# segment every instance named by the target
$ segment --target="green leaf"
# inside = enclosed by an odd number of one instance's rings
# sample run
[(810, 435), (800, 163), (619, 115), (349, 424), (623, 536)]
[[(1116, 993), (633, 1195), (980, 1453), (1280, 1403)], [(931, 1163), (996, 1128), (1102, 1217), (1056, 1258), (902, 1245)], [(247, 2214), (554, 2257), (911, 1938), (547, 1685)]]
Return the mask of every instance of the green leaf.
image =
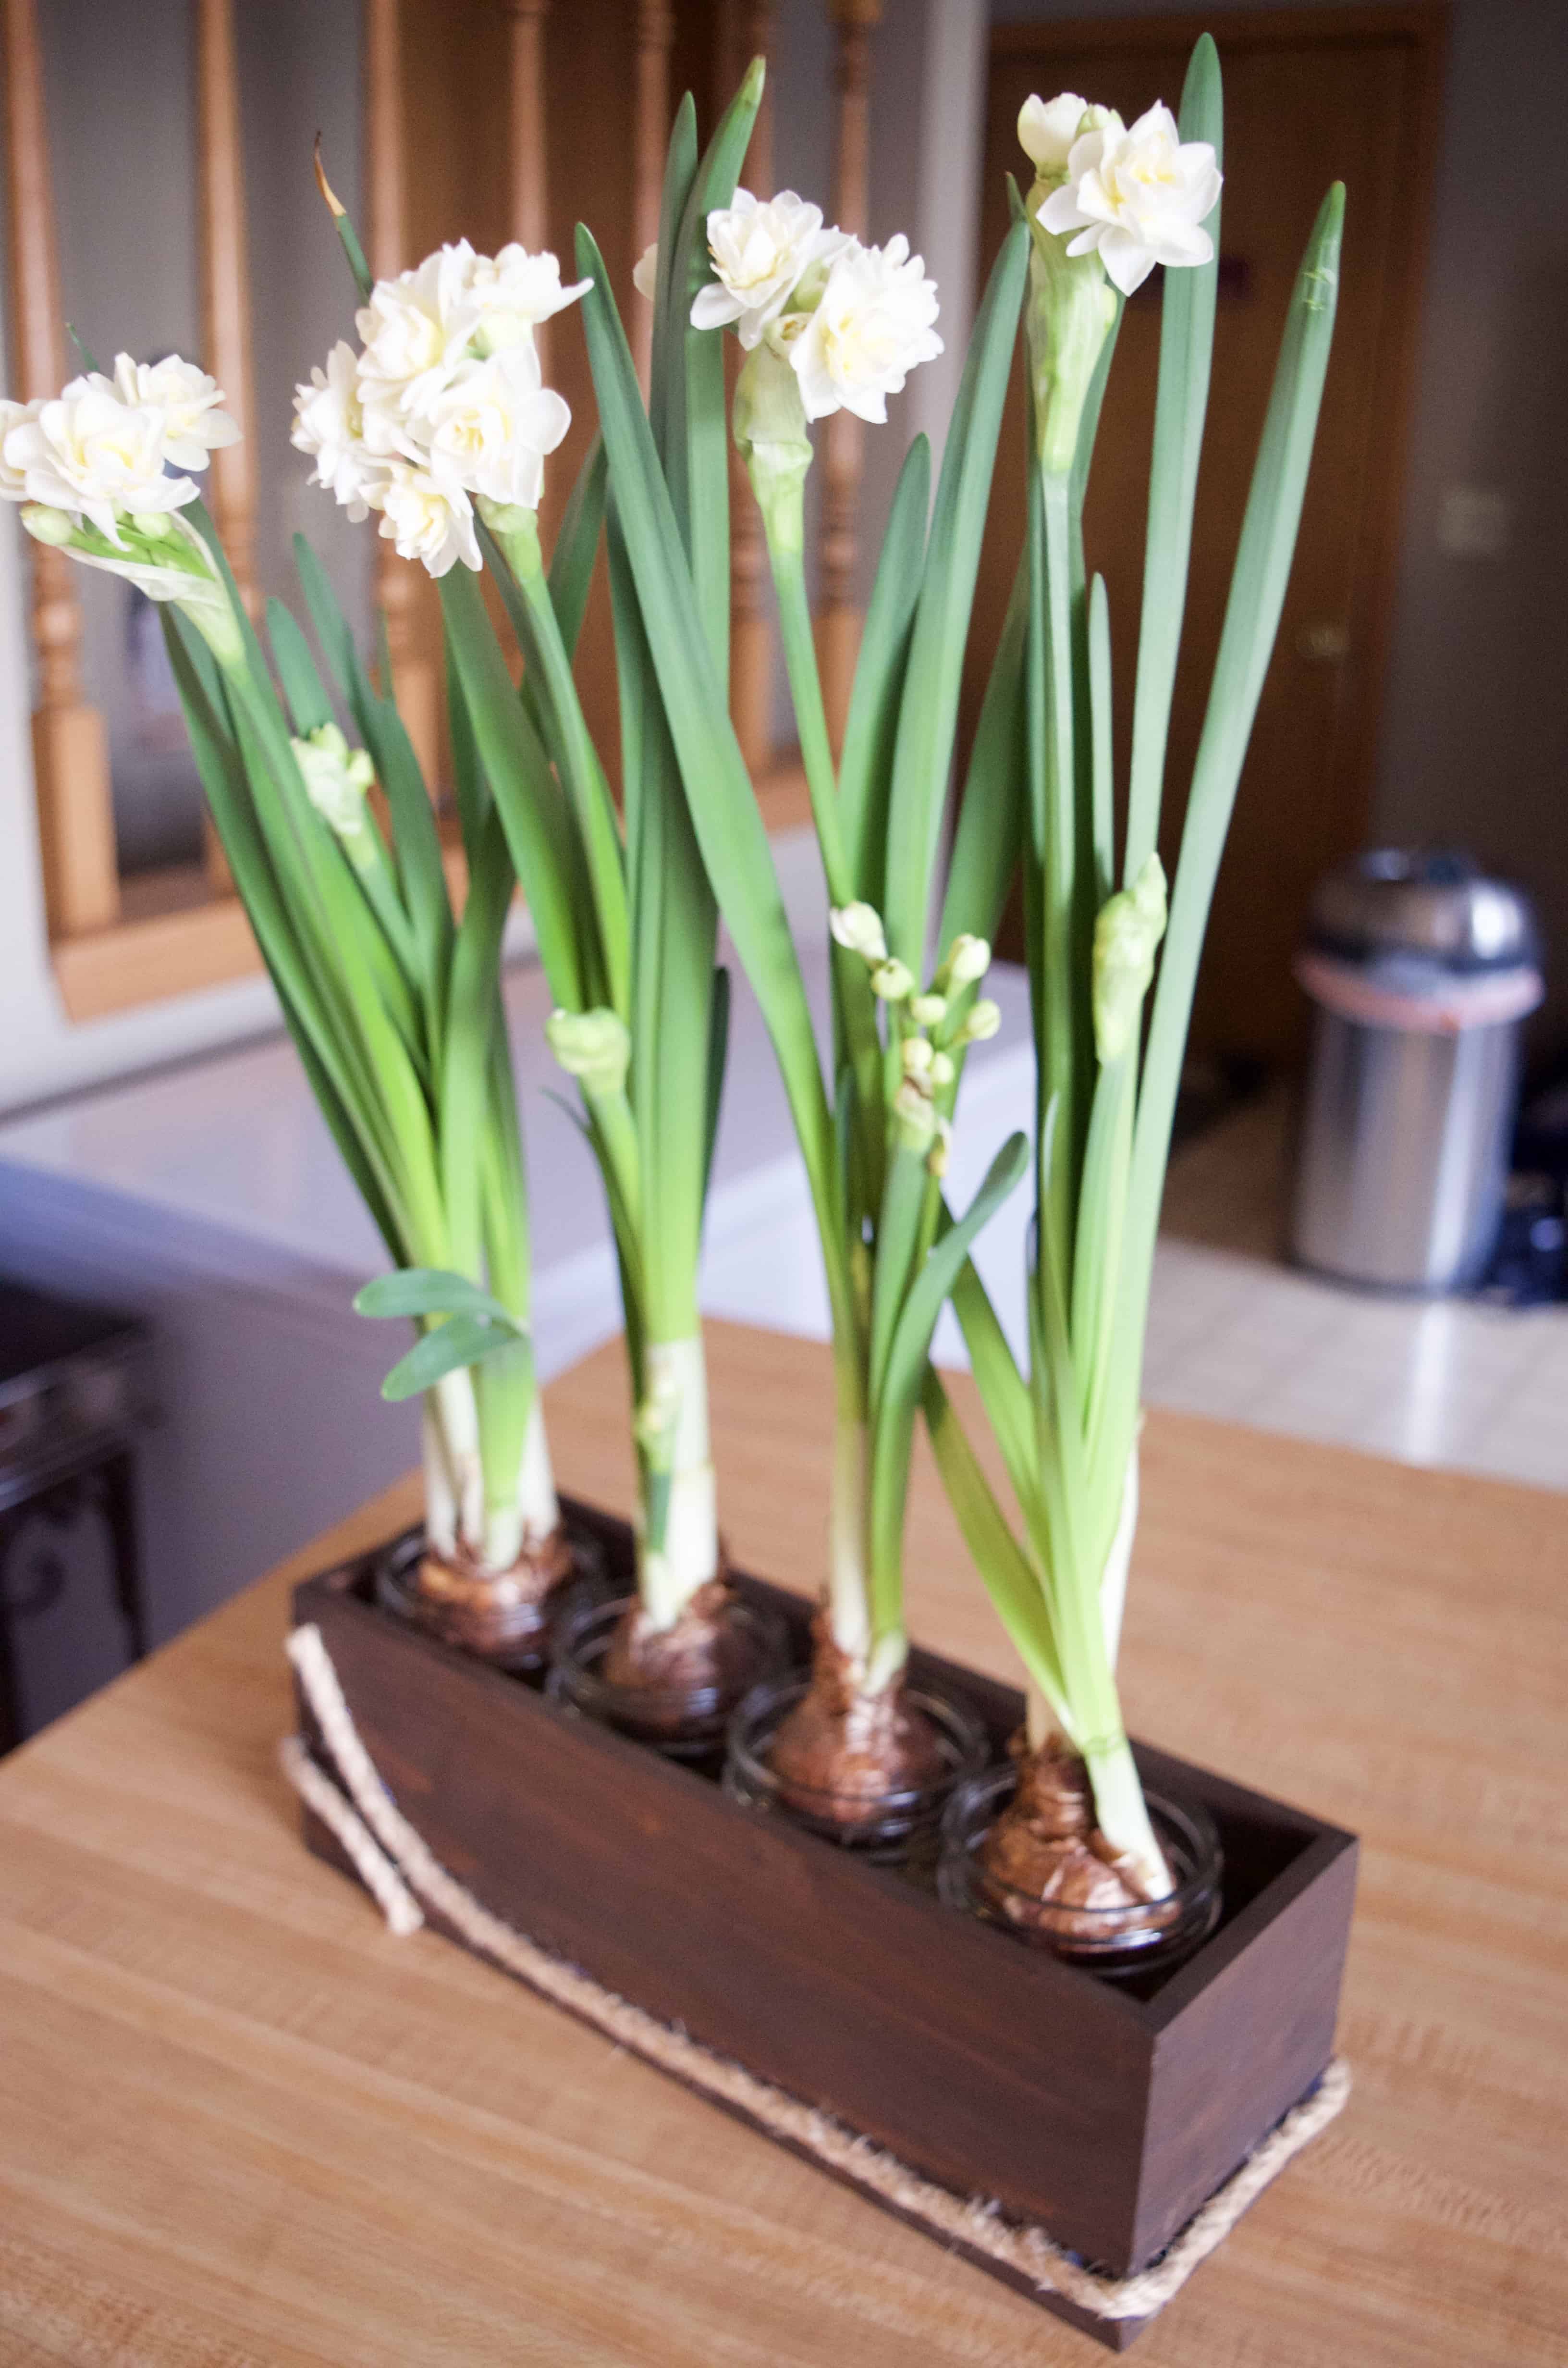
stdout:
[(946, 445), (899, 721), (889, 812), (885, 923), (890, 951), (918, 973), (924, 951), (930, 888), (949, 774), (963, 663), (997, 441), (1028, 267), (1029, 233), (1022, 222), (1010, 229), (992, 273), (975, 325)]
[(454, 569), (441, 583), (442, 604), (451, 653), (478, 747), (535, 928), (541, 963), (556, 1004), (574, 1012), (588, 1008), (590, 995), (580, 955), (578, 916), (585, 889), (565, 803), (550, 768), (549, 758), (517, 698), (475, 579), (467, 569)]
[(708, 1101), (703, 1167), (702, 1197), (706, 1205), (715, 1152), (728, 1051), (731, 1011), (731, 979), (727, 965), (716, 966), (710, 1014), (710, 1032), (707, 1071)]
[(369, 752), (389, 806), (398, 874), (416, 943), (425, 994), (438, 1029), (444, 1025), (444, 990), (453, 928), (438, 830), (426, 785), (392, 700), (373, 690), (355, 648), (352, 633), (322, 564), (306, 538), (294, 536), (295, 559), (311, 619), (324, 656), (347, 700), (363, 743)]
[(385, 1377), (380, 1393), (384, 1400), (396, 1403), (423, 1393), (455, 1370), (472, 1368), (495, 1353), (515, 1349), (520, 1338), (516, 1328), (468, 1315), (455, 1315), (427, 1332)]
[(372, 1279), (357, 1294), (353, 1303), (356, 1313), (378, 1319), (420, 1317), (439, 1314), (462, 1314), (508, 1328), (520, 1337), (525, 1330), (493, 1294), (466, 1276), (449, 1270), (427, 1268), (404, 1268)]
[(835, 1192), (833, 1133), (807, 998), (763, 823), (715, 671), (682, 542), (657, 459), (602, 257), (590, 233), (578, 228), (578, 270), (595, 282), (585, 303), (585, 329), (610, 468), (616, 512), (702, 858), (774, 1043), (807, 1170), (821, 1234), (836, 1332), (854, 1338), (854, 1303)]
[[(1153, 1009), (1137, 1116), (1121, 1288), (1123, 1316), (1141, 1354), (1143, 1321), (1172, 1122), (1205, 928), (1250, 733), (1275, 642), (1295, 549), (1332, 340), (1339, 278), (1345, 192), (1336, 182), (1323, 202), (1297, 280), (1256, 463), (1192, 780)], [(1122, 1381), (1136, 1399), (1137, 1374), (1131, 1369)]]
[(597, 432), (580, 470), (560, 527), (549, 569), (549, 589), (562, 643), (570, 658), (574, 658), (588, 599), (604, 523), (608, 487), (608, 464), (601, 438)]
[[(1215, 250), (1209, 265), (1164, 272), (1159, 371), (1149, 496), (1142, 614), (1138, 644), (1124, 882), (1131, 885), (1157, 842), (1166, 746), (1187, 592), (1194, 507), (1210, 375), (1221, 237), (1219, 202), (1206, 222)], [(1187, 71), (1178, 120), (1182, 142), (1208, 141), (1222, 163), (1223, 115), (1220, 64), (1212, 37), (1205, 32), (1197, 42)]]
[(1061, 1718), (1068, 1710), (1068, 1697), (1057, 1657), (1047, 1596), (1040, 1575), (1015, 1537), (935, 1369), (927, 1365), (923, 1394), (924, 1412), (935, 1458), (970, 1554), (1015, 1647), (1033, 1680)]
[(335, 721), (333, 708), (303, 633), (289, 609), (274, 597), (267, 604), (268, 638), (295, 735), (301, 738)]
[(999, 1151), (968, 1211), (937, 1241), (903, 1298), (873, 1417), (869, 1529), (875, 1628), (898, 1617), (897, 1590), (915, 1417), (923, 1384), (930, 1341), (940, 1312), (982, 1227), (1022, 1178), (1029, 1164), (1028, 1140), (1018, 1132)]
[(1028, 561), (1021, 561), (985, 691), (959, 812), (938, 934), (938, 946), (944, 951), (960, 933), (994, 940), (1018, 861), (1024, 833), (1027, 765), (1024, 661), (1028, 604)]
[(930, 447), (922, 434), (913, 440), (898, 479), (862, 632), (838, 772), (838, 814), (854, 896), (881, 911), (889, 797), (901, 702), (906, 682), (909, 644), (922, 580), (930, 490)]

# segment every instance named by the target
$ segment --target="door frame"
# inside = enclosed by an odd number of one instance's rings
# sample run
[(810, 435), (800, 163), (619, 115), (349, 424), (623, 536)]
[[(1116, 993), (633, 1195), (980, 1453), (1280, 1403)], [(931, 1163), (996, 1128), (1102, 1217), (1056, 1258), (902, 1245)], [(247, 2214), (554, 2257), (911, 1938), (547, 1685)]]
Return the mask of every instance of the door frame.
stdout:
[(1385, 390), (1377, 461), (1368, 472), (1354, 566), (1354, 604), (1367, 660), (1356, 669), (1336, 734), (1334, 768), (1369, 813), (1374, 792), (1405, 520), (1410, 448), (1431, 241), (1433, 195), (1443, 121), (1449, 23), (1449, 0), (1400, 0), (1402, 4), (1219, 8), (1201, 14), (1149, 11), (1137, 17), (1109, 19), (1081, 16), (995, 25), (990, 36), (988, 74), (1000, 58), (1040, 57), (1091, 47), (1127, 51), (1191, 45), (1207, 30), (1221, 49), (1285, 47), (1312, 43), (1352, 49), (1396, 41), (1409, 47), (1413, 71), (1404, 169), (1400, 176), (1392, 242), (1408, 266), (1392, 284), (1375, 365), (1376, 382)]

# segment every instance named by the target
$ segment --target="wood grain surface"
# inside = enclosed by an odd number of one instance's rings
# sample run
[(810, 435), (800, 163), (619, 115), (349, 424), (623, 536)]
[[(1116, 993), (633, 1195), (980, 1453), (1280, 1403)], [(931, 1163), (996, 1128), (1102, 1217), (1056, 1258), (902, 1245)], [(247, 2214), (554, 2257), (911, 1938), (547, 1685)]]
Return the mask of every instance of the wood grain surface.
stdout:
[[(304, 1855), (274, 1752), (290, 1711), (280, 1645), (290, 1581), (394, 1531), (418, 1510), (412, 1478), (0, 1767), (0, 2362), (4, 2368), (389, 2368), (391, 2363), (914, 2368), (1088, 2368), (1096, 2348), (429, 1933), (393, 1941), (353, 1888)], [(1361, 1832), (1365, 1848), (1341, 2041), (1358, 2078), (1349, 2111), (1268, 2194), (1137, 2347), (1148, 2368), (1528, 2368), (1568, 2361), (1568, 2226), (1561, 2174), (1568, 1995), (1562, 1774), (1568, 1521), (1561, 1497), (1153, 1413), (1125, 1659), (1130, 1720), (1159, 1742)], [(737, 1561), (801, 1584), (819, 1567), (831, 1418), (827, 1352), (805, 1342), (712, 1326), (712, 1389), (725, 1525)], [(960, 1659), (1010, 1675), (1006, 1648), (922, 1460), (910, 1528), (915, 1633)], [(619, 1350), (608, 1347), (552, 1387), (551, 1436), (563, 1485), (624, 1510), (631, 1494)]]

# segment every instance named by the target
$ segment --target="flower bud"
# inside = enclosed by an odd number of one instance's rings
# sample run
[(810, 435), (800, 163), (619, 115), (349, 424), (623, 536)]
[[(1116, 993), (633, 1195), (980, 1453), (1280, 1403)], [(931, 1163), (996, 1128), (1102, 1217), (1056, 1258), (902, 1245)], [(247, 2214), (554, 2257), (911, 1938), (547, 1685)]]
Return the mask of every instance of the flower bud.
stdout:
[(631, 1061), (631, 1039), (627, 1028), (616, 1013), (604, 1008), (575, 1015), (558, 1008), (546, 1023), (545, 1033), (555, 1060), (563, 1070), (579, 1080), (585, 1093), (594, 1096), (608, 1095), (623, 1088)]
[(892, 1106), (896, 1132), (903, 1147), (922, 1153), (928, 1148), (937, 1132), (937, 1115), (927, 1094), (916, 1080), (907, 1077), (893, 1095)]
[(949, 1055), (943, 1051), (934, 1054), (929, 1065), (929, 1075), (933, 1086), (938, 1088), (945, 1087), (953, 1082), (956, 1073), (955, 1065)]
[(926, 1164), (928, 1174), (937, 1178), (944, 1178), (949, 1167), (952, 1130), (950, 1122), (938, 1117), (935, 1136), (928, 1152)]
[(976, 983), (983, 977), (991, 963), (991, 948), (985, 939), (963, 932), (955, 938), (949, 949), (938, 977), (950, 986), (957, 987)]
[(883, 962), (888, 958), (882, 922), (875, 908), (864, 902), (855, 902), (832, 911), (830, 918), (831, 932), (836, 943), (846, 950), (859, 954), (869, 963)]
[(330, 723), (290, 743), (310, 802), (339, 838), (352, 841), (367, 829), (366, 798), (374, 780), (373, 761), (364, 749), (351, 751), (339, 727)]
[(990, 998), (980, 998), (975, 1002), (956, 1033), (953, 1042), (955, 1045), (963, 1045), (989, 1040), (998, 1032), (1002, 1018), (1000, 1007)]
[(1167, 914), (1165, 875), (1157, 855), (1150, 854), (1131, 888), (1109, 898), (1096, 917), (1093, 952), (1093, 1010), (1096, 1055), (1102, 1064), (1113, 1063), (1125, 1053), (1136, 1030), (1142, 1003), (1153, 975), (1155, 951), (1164, 934)]
[(138, 535), (149, 541), (163, 541), (169, 535), (169, 521), (166, 514), (145, 512), (131, 512), (128, 522)]
[(896, 958), (888, 958), (875, 963), (871, 973), (871, 984), (874, 993), (881, 999), (891, 1002), (901, 1002), (910, 995), (914, 982), (907, 965)]
[(938, 1025), (946, 1017), (948, 1006), (946, 997), (938, 993), (930, 992), (911, 997), (909, 1007), (910, 1016), (920, 1027), (930, 1028)]
[(75, 530), (74, 522), (67, 512), (40, 504), (29, 503), (23, 506), (19, 514), (24, 529), (36, 541), (51, 547), (66, 547), (71, 541)]
[(918, 1076), (932, 1070), (935, 1056), (929, 1041), (923, 1037), (915, 1037), (904, 1041), (902, 1049), (902, 1063), (905, 1076)]

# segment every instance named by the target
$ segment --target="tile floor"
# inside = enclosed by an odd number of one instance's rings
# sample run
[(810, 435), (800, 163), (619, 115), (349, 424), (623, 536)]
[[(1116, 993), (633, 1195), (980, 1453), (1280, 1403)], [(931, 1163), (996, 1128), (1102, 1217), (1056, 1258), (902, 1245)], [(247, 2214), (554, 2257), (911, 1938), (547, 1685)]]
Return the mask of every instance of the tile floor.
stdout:
[(1285, 1102), (1256, 1104), (1217, 1128), (1173, 1162), (1151, 1308), (1144, 1390), (1149, 1401), (1403, 1459), (1568, 1489), (1568, 1306), (1509, 1311), (1462, 1300), (1405, 1301), (1355, 1292), (1290, 1269), (1276, 1257), (1289, 1121)]

